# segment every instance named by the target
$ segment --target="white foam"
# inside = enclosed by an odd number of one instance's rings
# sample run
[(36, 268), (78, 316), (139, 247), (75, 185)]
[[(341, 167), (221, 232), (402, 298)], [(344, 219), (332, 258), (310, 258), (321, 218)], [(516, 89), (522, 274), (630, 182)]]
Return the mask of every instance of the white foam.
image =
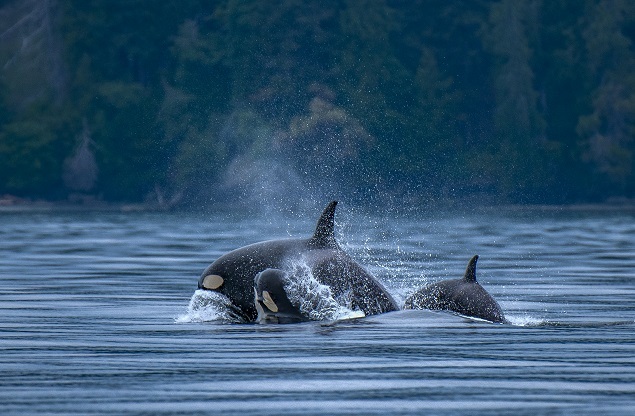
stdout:
[(338, 321), (345, 320), (364, 318), (366, 316), (364, 312), (359, 310), (351, 310), (347, 308), (342, 308), (342, 309), (339, 314), (336, 314), (334, 320)]
[(241, 318), (232, 312), (232, 305), (229, 299), (223, 294), (213, 291), (197, 289), (193, 294), (188, 307), (187, 313), (176, 318), (175, 323), (210, 322), (236, 323), (243, 322)]
[(303, 259), (299, 259), (290, 263), (290, 271), (286, 274), (285, 290), (292, 304), (296, 305), (304, 315), (315, 321), (332, 321), (361, 318), (365, 316), (364, 312), (350, 309), (348, 300), (345, 296), (337, 300), (334, 298), (330, 287), (322, 284), (315, 279), (310, 268)]
[(538, 326), (542, 325), (547, 322), (543, 319), (528, 315), (505, 315), (505, 317), (510, 324), (517, 326)]

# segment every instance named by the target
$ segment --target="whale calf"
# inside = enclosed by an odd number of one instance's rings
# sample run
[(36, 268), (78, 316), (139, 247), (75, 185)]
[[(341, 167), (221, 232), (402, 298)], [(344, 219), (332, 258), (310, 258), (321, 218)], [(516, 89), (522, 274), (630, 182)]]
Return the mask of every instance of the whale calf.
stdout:
[(416, 309), (449, 310), (466, 316), (478, 318), (497, 323), (504, 323), (506, 320), (500, 306), (493, 298), (476, 280), (476, 266), (479, 255), (474, 255), (468, 264), (463, 278), (447, 280), (427, 285), (406, 299), (404, 309)]
[(309, 320), (307, 316), (303, 315), (298, 308), (289, 299), (284, 286), (286, 277), (286, 273), (279, 269), (266, 269), (256, 275), (254, 281), (255, 303), (258, 315), (255, 321), (262, 324), (267, 323), (297, 323)]
[[(314, 278), (320, 283), (330, 287), (334, 298), (347, 298), (350, 302), (349, 308), (362, 311), (367, 316), (401, 309), (381, 283), (340, 248), (334, 236), (334, 217), (337, 201), (331, 201), (324, 210), (319, 219), (313, 235), (309, 238), (297, 238), (266, 241), (239, 248), (223, 255), (206, 268), (199, 279), (198, 285), (199, 289), (216, 291), (225, 295), (242, 314), (245, 321), (255, 321), (259, 316), (257, 307), (258, 301), (254, 302), (254, 287), (256, 275), (269, 269), (276, 269), (283, 273), (291, 270), (294, 263), (301, 262), (309, 268)], [(280, 276), (278, 271), (265, 274), (269, 278), (271, 274)]]

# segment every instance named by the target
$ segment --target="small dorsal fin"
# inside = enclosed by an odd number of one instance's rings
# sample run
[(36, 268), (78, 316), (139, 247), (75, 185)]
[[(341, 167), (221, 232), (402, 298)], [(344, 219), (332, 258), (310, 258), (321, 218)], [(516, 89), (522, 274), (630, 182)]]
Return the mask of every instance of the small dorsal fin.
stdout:
[(467, 282), (473, 283), (477, 283), (476, 276), (476, 267), (477, 261), (479, 257), (478, 255), (474, 255), (470, 260), (467, 266), (463, 280)]
[(335, 209), (337, 205), (337, 201), (331, 201), (324, 210), (319, 219), (313, 236), (310, 241), (310, 244), (315, 247), (334, 248), (338, 248), (334, 233), (334, 219)]

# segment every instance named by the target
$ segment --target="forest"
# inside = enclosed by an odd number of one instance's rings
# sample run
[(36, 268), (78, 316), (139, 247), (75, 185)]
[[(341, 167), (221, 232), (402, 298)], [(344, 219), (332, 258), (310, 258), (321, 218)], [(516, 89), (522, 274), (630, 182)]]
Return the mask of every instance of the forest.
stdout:
[(348, 196), (356, 200), (435, 201), (462, 199), (487, 203), (564, 204), (635, 200), (635, 2), (628, 0), (279, 0), (156, 1), (146, 0), (12, 0), (0, 2), (0, 195), (36, 200), (67, 201), (147, 202), (166, 207), (200, 207), (213, 202), (252, 202), (281, 195)]

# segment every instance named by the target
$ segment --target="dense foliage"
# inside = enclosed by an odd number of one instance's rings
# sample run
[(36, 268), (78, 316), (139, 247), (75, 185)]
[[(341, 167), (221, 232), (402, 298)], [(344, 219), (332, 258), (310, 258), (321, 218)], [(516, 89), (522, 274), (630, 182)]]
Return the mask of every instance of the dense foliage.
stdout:
[(547, 203), (598, 201), (613, 197), (635, 198), (635, 2), (628, 0), (481, 0), (459, 1), (423, 0), (293, 0), (277, 1), (239, 0), (158, 2), (149, 0), (14, 0), (0, 8), (0, 194), (56, 199), (88, 195), (108, 201), (156, 200), (165, 205), (242, 197), (253, 192), (282, 193), (304, 188), (330, 195), (350, 191), (362, 198), (414, 196), (431, 199), (473, 196), (493, 201)]

